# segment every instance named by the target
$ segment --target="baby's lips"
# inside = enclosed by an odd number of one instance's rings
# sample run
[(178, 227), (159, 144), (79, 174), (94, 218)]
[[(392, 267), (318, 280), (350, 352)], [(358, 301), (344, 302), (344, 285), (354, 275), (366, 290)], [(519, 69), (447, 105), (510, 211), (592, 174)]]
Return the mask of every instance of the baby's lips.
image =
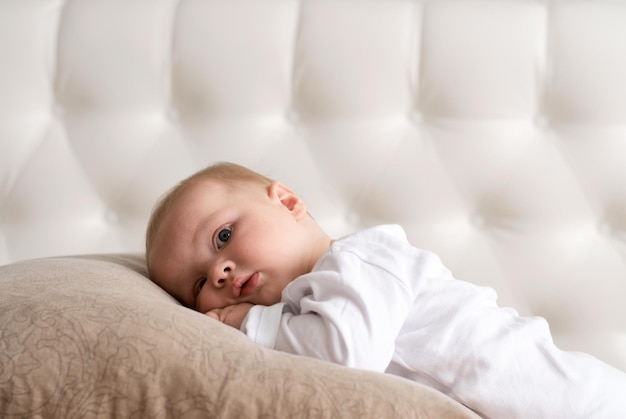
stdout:
[(238, 298), (241, 294), (243, 285), (249, 280), (250, 276), (239, 276), (234, 279), (231, 284), (232, 293), (234, 298)]
[(235, 282), (234, 281), (231, 285), (232, 294), (234, 298), (238, 298), (241, 293), (241, 288), (235, 284)]
[(256, 288), (259, 282), (259, 273), (255, 271), (248, 279), (245, 283), (244, 283), (242, 288), (240, 288), (240, 292), (245, 296), (250, 295)]

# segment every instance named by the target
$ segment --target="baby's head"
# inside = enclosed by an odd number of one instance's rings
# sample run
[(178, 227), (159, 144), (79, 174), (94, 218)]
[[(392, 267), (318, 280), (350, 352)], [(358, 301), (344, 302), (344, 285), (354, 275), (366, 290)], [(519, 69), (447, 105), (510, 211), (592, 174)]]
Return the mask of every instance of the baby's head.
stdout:
[(146, 237), (146, 259), (152, 280), (186, 306), (203, 312), (243, 302), (266, 305), (278, 303), (285, 286), (300, 275), (310, 272), (317, 261), (330, 245), (330, 239), (309, 215), (305, 203), (289, 188), (244, 167), (230, 163), (221, 163), (199, 171), (183, 181), (160, 200), (153, 212), (148, 225)]

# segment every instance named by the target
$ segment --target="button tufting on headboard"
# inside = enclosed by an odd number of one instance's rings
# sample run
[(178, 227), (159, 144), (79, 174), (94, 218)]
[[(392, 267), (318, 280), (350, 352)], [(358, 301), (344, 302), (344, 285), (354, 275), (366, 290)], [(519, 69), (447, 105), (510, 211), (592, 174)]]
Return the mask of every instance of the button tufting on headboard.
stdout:
[(512, 305), (525, 314), (547, 316), (560, 346), (588, 351), (626, 370), (626, 125), (626, 4), (617, 1), (483, 0), (328, 0), (222, 1), (164, 0), (0, 1), (0, 264), (28, 258), (68, 254), (142, 251), (145, 222), (156, 199), (179, 180), (211, 162), (231, 159), (282, 181), (301, 194), (313, 215), (333, 237), (379, 223), (402, 223), (413, 244), (436, 251), (459, 278), (497, 288), (502, 305)]

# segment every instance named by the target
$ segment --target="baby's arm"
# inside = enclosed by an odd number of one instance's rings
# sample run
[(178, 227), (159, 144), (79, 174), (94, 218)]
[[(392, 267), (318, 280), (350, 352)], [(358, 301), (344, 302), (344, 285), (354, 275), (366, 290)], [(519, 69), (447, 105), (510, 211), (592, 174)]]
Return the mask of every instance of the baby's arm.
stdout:
[(254, 341), (265, 346), (282, 351), (326, 360), (347, 366), (383, 372), (392, 358), (396, 335), (404, 322), (413, 298), (406, 285), (397, 278), (381, 271), (379, 267), (367, 263), (351, 252), (343, 252), (322, 258), (316, 271), (298, 278), (284, 290), (282, 303), (270, 307), (254, 306), (240, 328)]
[(229, 326), (239, 329), (244, 319), (247, 315), (250, 309), (254, 305), (247, 303), (241, 303), (228, 306), (221, 309), (214, 309), (204, 314), (223, 323)]

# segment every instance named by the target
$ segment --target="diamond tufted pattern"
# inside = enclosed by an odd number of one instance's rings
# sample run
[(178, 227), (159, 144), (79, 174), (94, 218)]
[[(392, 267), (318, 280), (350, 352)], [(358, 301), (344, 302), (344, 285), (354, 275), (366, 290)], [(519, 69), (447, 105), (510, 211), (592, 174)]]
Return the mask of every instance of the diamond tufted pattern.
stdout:
[(444, 0), (267, 0), (0, 0), (0, 264), (36, 257), (81, 253), (142, 251), (145, 223), (155, 199), (181, 178), (214, 161), (233, 160), (283, 181), (303, 195), (315, 217), (334, 237), (378, 223), (402, 223), (414, 244), (437, 252), (458, 278), (495, 287), (503, 305), (512, 305), (524, 314), (546, 316), (561, 348), (588, 351), (626, 371), (626, 39), (626, 5), (620, 1)]

